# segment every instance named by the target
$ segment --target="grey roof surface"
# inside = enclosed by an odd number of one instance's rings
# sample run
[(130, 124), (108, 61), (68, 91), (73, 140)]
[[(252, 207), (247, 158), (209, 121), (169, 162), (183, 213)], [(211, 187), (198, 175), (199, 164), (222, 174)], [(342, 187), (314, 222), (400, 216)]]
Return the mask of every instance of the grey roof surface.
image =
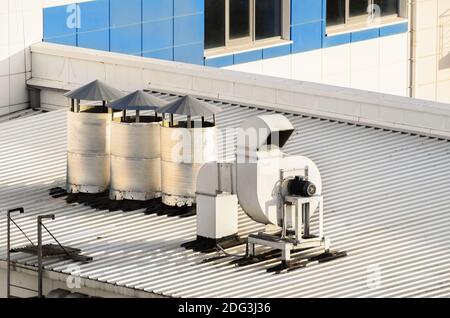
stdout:
[[(85, 253), (95, 258), (92, 263), (81, 265), (81, 277), (174, 297), (450, 297), (450, 251), (448, 244), (450, 237), (450, 142), (443, 140), (320, 119), (287, 114), (297, 130), (284, 149), (288, 153), (305, 155), (317, 162), (323, 178), (325, 201), (325, 234), (331, 238), (333, 248), (347, 251), (349, 256), (329, 263), (312, 265), (306, 268), (279, 275), (269, 274), (264, 269), (275, 264), (274, 260), (242, 268), (230, 264), (229, 259), (208, 263), (201, 261), (216, 254), (204, 255), (181, 248), (180, 244), (195, 239), (196, 217), (178, 218), (145, 214), (141, 211), (129, 212), (96, 210), (80, 204), (68, 204), (65, 200), (52, 198), (47, 194), (50, 188), (64, 185), (66, 162), (66, 111), (58, 111), (1, 124), (0, 189), (0, 211), (20, 205), (26, 208), (26, 215), (16, 217), (16, 221), (35, 239), (35, 216), (44, 213), (56, 213), (57, 220), (46, 224), (65, 245), (81, 248)], [(219, 127), (238, 127), (245, 118), (266, 112), (266, 110), (234, 105), (215, 103), (225, 110), (218, 117)], [(241, 212), (239, 218), (239, 233), (244, 236), (262, 228)], [(46, 269), (70, 274), (72, 263), (65, 261), (46, 261)], [(5, 259), (6, 222), (0, 222), (0, 259)], [(232, 158), (234, 143), (221, 141), (222, 156)], [(36, 258), (25, 255), (15, 255), (16, 260), (29, 264), (36, 264)], [(15, 231), (13, 246), (27, 244), (26, 240)], [(228, 250), (232, 253), (244, 253), (244, 246)]]
[(159, 98), (152, 95), (141, 90), (138, 90), (119, 99), (108, 105), (106, 105), (110, 108), (122, 110), (155, 110), (168, 104), (167, 102)]
[(189, 116), (211, 116), (216, 114), (220, 112), (221, 108), (206, 102), (200, 100), (194, 97), (188, 95), (174, 101), (158, 110), (159, 113), (172, 114), (182, 115)]
[(125, 94), (119, 90), (99, 80), (95, 80), (74, 90), (69, 92), (64, 95), (65, 96), (72, 99), (92, 101), (113, 101), (123, 97)]

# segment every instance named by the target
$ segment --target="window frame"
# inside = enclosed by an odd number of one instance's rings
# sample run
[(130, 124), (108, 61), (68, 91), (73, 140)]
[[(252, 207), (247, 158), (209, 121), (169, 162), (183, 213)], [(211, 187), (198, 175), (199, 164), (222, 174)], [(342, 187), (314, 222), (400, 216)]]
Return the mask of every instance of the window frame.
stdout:
[(235, 39), (230, 39), (230, 0), (225, 0), (225, 38), (224, 45), (216, 47), (205, 49), (205, 56), (218, 54), (229, 51), (237, 51), (240, 49), (250, 49), (254, 47), (264, 46), (265, 43), (270, 44), (285, 41), (290, 41), (290, 0), (280, 0), (281, 9), (280, 24), (280, 36), (275, 36), (257, 40), (256, 37), (256, 0), (249, 0), (249, 36)]
[(249, 0), (249, 34), (250, 35), (234, 39), (230, 39), (230, 0), (225, 0), (225, 47), (232, 46), (236, 46), (245, 44), (250, 43), (254, 41), (255, 27), (255, 8), (254, 4), (255, 0)]
[[(403, 0), (397, 0), (397, 14), (390, 14), (385, 16), (381, 16), (376, 18), (373, 11), (364, 15), (352, 17), (350, 17), (350, 1), (354, 0), (345, 0), (345, 11), (344, 22), (339, 24), (329, 26), (328, 23), (326, 26), (327, 34), (329, 30), (334, 31), (338, 31), (347, 28), (351, 28), (354, 26), (361, 26), (365, 22), (370, 21), (371, 24), (375, 25), (380, 23), (380, 19), (385, 21), (394, 20), (397, 18), (404, 18), (405, 13), (402, 13), (403, 9), (402, 8), (403, 4)], [(375, 0), (368, 0), (369, 6), (373, 7), (375, 4)]]

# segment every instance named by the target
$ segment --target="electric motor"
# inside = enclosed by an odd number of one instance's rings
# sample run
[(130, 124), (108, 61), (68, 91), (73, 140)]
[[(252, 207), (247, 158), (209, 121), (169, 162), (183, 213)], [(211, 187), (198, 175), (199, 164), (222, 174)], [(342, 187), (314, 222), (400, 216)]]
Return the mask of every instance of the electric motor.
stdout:
[(311, 197), (315, 195), (317, 191), (317, 187), (312, 182), (305, 180), (301, 177), (298, 176), (294, 179), (289, 181), (288, 186), (288, 191), (290, 195), (306, 197)]

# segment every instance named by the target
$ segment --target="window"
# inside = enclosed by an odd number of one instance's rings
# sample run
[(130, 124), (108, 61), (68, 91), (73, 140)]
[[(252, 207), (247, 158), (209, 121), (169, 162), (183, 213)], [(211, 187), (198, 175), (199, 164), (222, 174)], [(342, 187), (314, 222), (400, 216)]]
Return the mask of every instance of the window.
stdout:
[(378, 6), (380, 9), (380, 15), (383, 16), (393, 15), (398, 13), (399, 11), (399, 5), (398, 1), (382, 0), (374, 0), (374, 4)]
[(224, 46), (225, 44), (225, 0), (206, 0), (205, 3), (205, 48), (208, 49), (208, 48)]
[(283, 36), (283, 16), (289, 17), (289, 11), (283, 12), (284, 9), (290, 10), (290, 6), (284, 6), (283, 3), (287, 0), (205, 0), (205, 48), (207, 49), (232, 47), (238, 45), (249, 45), (256, 44), (258, 41), (272, 39), (281, 39)]
[(368, 12), (371, 0), (350, 0), (349, 3), (349, 18), (355, 18), (366, 17), (368, 14)]
[(346, 15), (346, 0), (328, 0), (327, 3), (327, 26), (331, 26), (345, 23)]
[(281, 36), (281, 24), (282, 16), (281, 5), (281, 1), (267, 0), (257, 0), (255, 10), (255, 21), (256, 27), (255, 34), (256, 40), (274, 37)]
[(250, 0), (229, 0), (229, 39), (233, 40), (250, 37)]
[(376, 18), (388, 16), (399, 16), (399, 0), (327, 0), (327, 26), (345, 25), (351, 23), (365, 22), (372, 23)]

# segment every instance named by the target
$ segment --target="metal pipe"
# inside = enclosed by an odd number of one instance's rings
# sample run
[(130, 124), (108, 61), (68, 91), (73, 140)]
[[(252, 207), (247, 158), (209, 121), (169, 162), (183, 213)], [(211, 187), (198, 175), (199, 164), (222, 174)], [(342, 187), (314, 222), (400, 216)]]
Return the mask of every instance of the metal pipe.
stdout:
[(222, 188), (221, 183), (222, 185), (221, 174), (221, 164), (219, 163), (217, 163), (218, 175), (218, 186), (217, 193), (222, 193)]
[(140, 110), (136, 110), (136, 123), (139, 123), (140, 121)]
[(308, 203), (304, 203), (303, 206), (302, 210), (304, 211), (304, 238), (309, 238), (310, 236), (310, 204)]
[(281, 200), (280, 205), (281, 203), (282, 221), (282, 237), (283, 239), (286, 238), (287, 234), (287, 226), (286, 209), (284, 199), (282, 196), (282, 186), (284, 179), (284, 171), (282, 170), (280, 170), (280, 186), (279, 184), (280, 190), (280, 196)]
[(54, 220), (55, 219), (55, 215), (45, 215), (41, 216), (38, 216), (37, 228), (38, 236), (38, 298), (43, 298), (43, 268), (42, 261), (43, 263), (42, 246), (42, 220), (46, 219), (50, 219)]
[(7, 298), (9, 298), (11, 297), (11, 293), (10, 289), (11, 279), (10, 252), (10, 212), (12, 212), (8, 210), (7, 213), (7, 293)]
[(191, 120), (192, 122), (191, 116), (187, 116), (187, 128), (192, 128), (192, 123)]
[(415, 79), (415, 55), (416, 57), (414, 44), (416, 41), (416, 5), (412, 0), (408, 1), (408, 6), (407, 11), (409, 15), (410, 19), (409, 28), (409, 45), (408, 50), (409, 72), (409, 97), (414, 98), (415, 96), (415, 84), (416, 86)]

